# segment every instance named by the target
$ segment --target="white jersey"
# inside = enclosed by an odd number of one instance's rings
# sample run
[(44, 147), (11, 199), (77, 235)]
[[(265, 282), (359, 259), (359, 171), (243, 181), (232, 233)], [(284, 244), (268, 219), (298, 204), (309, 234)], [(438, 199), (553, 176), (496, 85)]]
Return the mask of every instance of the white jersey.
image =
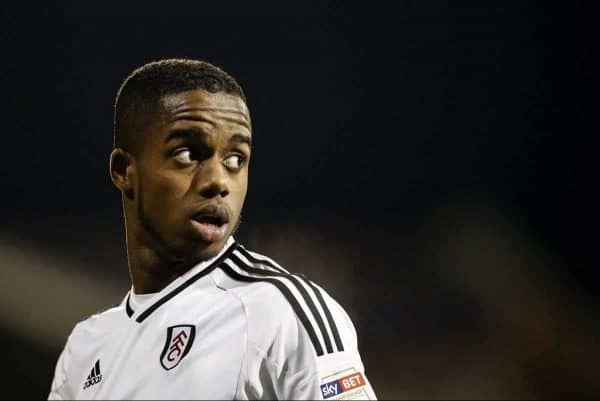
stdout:
[(375, 399), (375, 395), (364, 373), (364, 369), (357, 347), (356, 331), (348, 315), (325, 291), (301, 275), (291, 274), (267, 257), (248, 251), (231, 238), (217, 257), (197, 265), (165, 287), (161, 292), (146, 297), (140, 306), (139, 297), (130, 292), (119, 306), (93, 316), (75, 326), (58, 360), (49, 399)]

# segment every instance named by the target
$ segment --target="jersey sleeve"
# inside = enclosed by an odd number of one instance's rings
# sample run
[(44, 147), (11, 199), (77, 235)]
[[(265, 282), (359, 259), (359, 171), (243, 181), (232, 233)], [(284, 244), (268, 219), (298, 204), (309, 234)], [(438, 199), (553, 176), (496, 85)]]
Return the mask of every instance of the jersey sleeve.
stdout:
[(301, 319), (296, 311), (288, 306), (280, 310), (268, 309), (263, 311), (261, 316), (251, 316), (258, 313), (250, 310), (248, 334), (248, 356), (244, 369), (246, 376), (246, 393), (243, 398), (278, 399), (323, 399), (327, 400), (350, 399), (377, 399), (367, 378), (357, 345), (357, 335), (353, 323), (343, 308), (324, 291), (315, 285), (310, 289), (320, 292), (321, 300), (316, 296), (311, 298), (314, 302), (312, 310), (319, 314), (322, 323), (315, 323), (318, 319), (311, 315), (311, 308), (305, 308), (309, 321)]
[(68, 341), (58, 359), (55, 369), (54, 377), (51, 386), (50, 392), (48, 396), (48, 400), (65, 400), (74, 398), (68, 393), (67, 378), (67, 367), (69, 356)]
[(316, 364), (319, 375), (317, 383), (321, 397), (326, 400), (356, 399), (377, 400), (376, 395), (365, 373), (365, 369), (359, 351), (357, 334), (354, 324), (344, 309), (324, 291), (319, 289), (331, 314), (332, 320), (329, 326), (335, 326), (338, 332), (337, 336), (332, 332), (334, 352), (325, 354), (316, 358)]

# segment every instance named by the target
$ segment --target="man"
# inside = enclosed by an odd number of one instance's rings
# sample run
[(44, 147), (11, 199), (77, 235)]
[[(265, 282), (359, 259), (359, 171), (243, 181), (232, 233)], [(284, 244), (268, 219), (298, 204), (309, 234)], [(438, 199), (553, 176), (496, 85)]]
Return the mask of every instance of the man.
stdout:
[(122, 84), (115, 101), (115, 147), (110, 156), (110, 172), (113, 183), (122, 192), (129, 266), (132, 288), (119, 306), (91, 317), (75, 326), (57, 363), (49, 399), (185, 399), (301, 399), (376, 398), (366, 376), (357, 348), (356, 332), (348, 315), (329, 295), (303, 276), (289, 273), (268, 257), (249, 251), (231, 237), (238, 226), (247, 188), (252, 137), (251, 122), (243, 91), (233, 78), (213, 65), (200, 61), (172, 59), (150, 63), (134, 71)]

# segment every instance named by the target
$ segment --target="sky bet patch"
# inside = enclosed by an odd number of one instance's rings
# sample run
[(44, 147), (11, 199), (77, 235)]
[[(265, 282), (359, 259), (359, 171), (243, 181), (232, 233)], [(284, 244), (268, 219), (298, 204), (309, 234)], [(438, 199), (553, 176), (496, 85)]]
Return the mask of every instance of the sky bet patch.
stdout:
[(344, 394), (344, 397), (340, 397), (335, 399), (348, 399), (357, 398), (361, 396), (365, 398), (366, 394), (362, 391), (354, 391), (366, 385), (365, 380), (361, 372), (355, 372), (328, 382), (320, 386), (322, 395), (324, 399), (328, 399), (334, 397)]

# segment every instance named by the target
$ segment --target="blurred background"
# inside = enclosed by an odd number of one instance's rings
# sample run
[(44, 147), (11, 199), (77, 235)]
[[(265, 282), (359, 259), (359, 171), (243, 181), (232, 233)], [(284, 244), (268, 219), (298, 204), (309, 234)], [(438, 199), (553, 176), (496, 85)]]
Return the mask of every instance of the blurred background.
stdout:
[(383, 3), (327, 1), (316, 4), (266, 3), (217, 4), (200, 2), (115, 4), (3, 2), (0, 7), (2, 63), (0, 109), (2, 113), (3, 151), (0, 160), (0, 343), (2, 347), (1, 398), (46, 398), (58, 355), (75, 322), (121, 301), (129, 286), (119, 192), (110, 184), (107, 161), (112, 147), (112, 106), (118, 85), (133, 69), (146, 62), (165, 57), (192, 57), (214, 62), (236, 77), (245, 89), (253, 119), (255, 143), (244, 220), (237, 237), (247, 247), (273, 257), (290, 270), (305, 273), (344, 305), (357, 326), (361, 351), (367, 374), (380, 398), (413, 399), (483, 398), (600, 398), (597, 241), (598, 199), (594, 191), (595, 161), (597, 60), (593, 29), (598, 16), (591, 2), (482, 2), (402, 1)]

